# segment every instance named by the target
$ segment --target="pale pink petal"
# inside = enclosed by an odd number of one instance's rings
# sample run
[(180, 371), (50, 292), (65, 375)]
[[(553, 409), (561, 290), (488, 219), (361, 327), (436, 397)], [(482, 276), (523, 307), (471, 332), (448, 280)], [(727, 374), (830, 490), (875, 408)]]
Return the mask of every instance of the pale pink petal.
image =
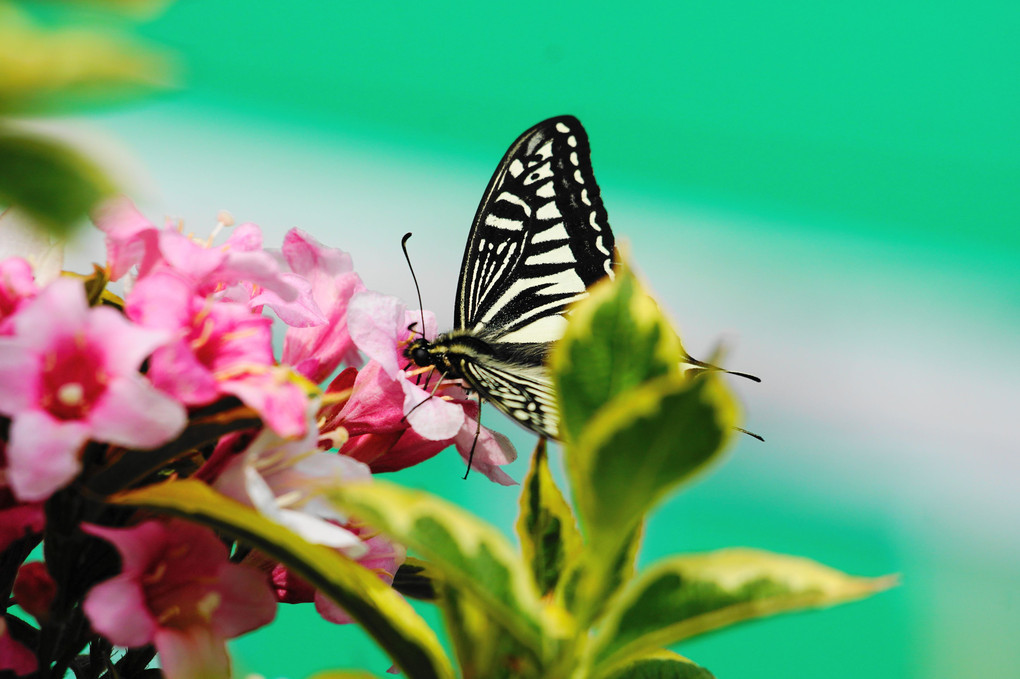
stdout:
[(153, 448), (163, 444), (175, 437), (184, 429), (187, 419), (185, 408), (170, 396), (158, 390), (139, 374), (121, 376), (111, 381), (103, 395), (88, 415), (92, 438), (130, 448)]
[(70, 482), (82, 470), (78, 452), (88, 438), (88, 426), (78, 421), (64, 422), (55, 420), (41, 411), (26, 411), (14, 418), (10, 426), (10, 440), (7, 450), (7, 479), (16, 496), (23, 501), (43, 500)]
[(260, 227), (253, 223), (245, 222), (232, 228), (224, 249), (240, 252), (257, 251), (262, 249), (263, 241), (262, 233)]
[(89, 314), (86, 328), (86, 337), (95, 346), (103, 348), (105, 368), (108, 373), (117, 374), (133, 373), (138, 369), (144, 359), (158, 347), (166, 343), (174, 337), (170, 332), (142, 327), (130, 321), (120, 313), (109, 307), (97, 307)]
[(326, 621), (341, 625), (346, 624), (350, 624), (353, 620), (344, 609), (331, 599), (324, 595), (320, 591), (316, 591), (314, 597), (314, 601), (316, 612)]
[(168, 265), (177, 271), (186, 275), (196, 282), (201, 281), (211, 275), (219, 269), (227, 258), (226, 252), (218, 248), (208, 248), (181, 233), (171, 229), (163, 229), (159, 235), (159, 250)]
[(168, 679), (230, 679), (230, 660), (227, 652), (224, 638), (208, 628), (197, 626), (192, 626), (183, 630), (167, 628), (160, 628), (155, 635), (155, 642), (163, 672)]
[[(499, 466), (508, 464), (516, 459), (517, 453), (509, 439), (503, 435), (483, 427), (478, 431), (478, 421), (471, 418), (467, 418), (455, 440), (457, 450), (466, 462), (471, 456), (471, 468), (480, 472), (492, 481), (504, 485), (517, 485), (516, 481), (502, 470)], [(477, 444), (473, 444), (477, 430), (478, 436)], [(474, 446), (473, 458), (470, 450)]]
[(348, 326), (351, 337), (358, 348), (370, 358), (380, 363), (384, 371), (392, 377), (397, 377), (401, 367), (394, 350), (402, 335), (406, 333), (406, 328), (401, 328), (405, 316), (406, 306), (394, 297), (371, 291), (356, 293), (351, 299), (348, 309)]
[(157, 623), (149, 611), (145, 595), (137, 579), (129, 575), (121, 575), (97, 585), (90, 590), (83, 604), (83, 608), (94, 629), (116, 645), (127, 647), (140, 646), (152, 642), (157, 629)]
[(195, 310), (193, 306), (195, 297), (193, 285), (171, 270), (165, 270), (156, 272), (138, 281), (133, 287), (126, 300), (125, 311), (129, 318), (149, 328), (170, 331), (178, 331), (190, 325)]
[(214, 400), (220, 394), (219, 385), (210, 370), (200, 362), (186, 342), (182, 340), (157, 350), (151, 358), (148, 375), (154, 386), (160, 390), (172, 395), (186, 404), (205, 404)]
[(270, 307), (285, 324), (293, 328), (316, 328), (327, 325), (328, 319), (313, 299), (311, 284), (308, 280), (296, 274), (286, 272), (281, 274), (279, 278), (298, 291), (297, 297), (291, 300), (284, 300), (275, 290), (263, 289), (249, 300), (248, 305), (253, 308), (265, 305)]
[(371, 361), (356, 375), (351, 396), (339, 414), (343, 424), (351, 436), (403, 428), (404, 410), (404, 392), (401, 382), (386, 375), (378, 362)]
[(310, 278), (314, 274), (332, 278), (338, 275), (353, 272), (353, 265), (351, 257), (348, 253), (338, 249), (325, 247), (310, 235), (302, 230), (295, 228), (289, 231), (285, 236), (282, 248), (282, 253), (292, 271)]
[(158, 229), (144, 217), (140, 213), (130, 200), (124, 197), (117, 197), (104, 202), (93, 211), (92, 220), (96, 226), (106, 234), (108, 268), (110, 269), (111, 280), (117, 281), (128, 272), (132, 266), (138, 265), (142, 268), (148, 268), (142, 263), (158, 256), (157, 247)]
[(13, 320), (16, 335), (44, 346), (55, 335), (77, 331), (86, 321), (89, 310), (82, 281), (61, 277), (42, 290), (36, 298), (21, 308)]
[(221, 383), (221, 391), (234, 395), (258, 413), (267, 426), (280, 436), (286, 438), (302, 437), (307, 431), (305, 412), (307, 403), (307, 397), (302, 389), (295, 384), (281, 379), (275, 374), (261, 374)]
[(35, 406), (38, 402), (40, 361), (35, 347), (30, 347), (25, 344), (24, 340), (0, 336), (0, 413), (10, 416)]
[(249, 632), (272, 622), (276, 613), (276, 600), (266, 576), (263, 572), (247, 566), (227, 563), (221, 567), (217, 576), (216, 588), (221, 596), (220, 603), (215, 612), (212, 622), (215, 631), (222, 637), (231, 638)]
[(418, 434), (427, 439), (436, 441), (452, 439), (460, 430), (465, 421), (464, 409), (459, 405), (429, 394), (405, 378), (401, 383), (404, 394), (404, 411), (407, 415), (407, 420)]

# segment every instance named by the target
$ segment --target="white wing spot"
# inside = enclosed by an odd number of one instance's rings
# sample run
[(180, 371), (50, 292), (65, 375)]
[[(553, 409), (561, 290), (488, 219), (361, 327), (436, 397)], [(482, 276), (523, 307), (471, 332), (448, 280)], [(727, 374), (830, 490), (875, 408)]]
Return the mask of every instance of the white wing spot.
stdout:
[(531, 240), (532, 243), (540, 243), (558, 240), (567, 240), (569, 236), (562, 221), (549, 228), (539, 232), (534, 235)]
[(570, 135), (567, 140), (568, 145), (571, 147), (576, 147), (577, 145), (576, 137), (574, 135)]
[(587, 189), (582, 189), (581, 194), (581, 199), (584, 204), (588, 206), (592, 206), (590, 201), (587, 194)]
[(547, 252), (527, 257), (525, 261), (526, 265), (555, 264), (570, 264), (576, 261), (569, 246), (565, 245)]
[(562, 218), (562, 215), (558, 209), (554, 201), (551, 201), (541, 206), (536, 212), (535, 215), (539, 220), (553, 220)]
[(527, 202), (514, 194), (504, 191), (495, 199), (495, 202), (504, 201), (521, 207), (525, 211), (525, 216), (530, 217), (531, 215), (531, 207)]
[(577, 166), (579, 165), (579, 161), (578, 156), (576, 152), (571, 152), (570, 157), (569, 155), (570, 160), (573, 165)]
[(550, 181), (540, 186), (536, 191), (536, 196), (543, 198), (555, 198), (555, 190), (554, 183)]
[(602, 230), (601, 226), (597, 224), (596, 219), (596, 215), (595, 211), (589, 212), (589, 222), (591, 227), (597, 231), (601, 231)]
[(583, 177), (582, 177), (580, 169), (576, 169), (574, 174), (574, 178), (576, 182), (580, 184), (584, 184), (585, 183)]
[(570, 129), (568, 126), (561, 122), (560, 122), (556, 124), (556, 129), (557, 131), (562, 133), (566, 133), (570, 131)]
[(596, 248), (608, 256), (611, 253), (604, 246), (602, 237), (600, 234), (596, 239)]
[(508, 170), (513, 177), (517, 177), (524, 171), (524, 167), (519, 159), (515, 159), (509, 164)]
[(504, 249), (506, 248), (507, 244), (504, 240), (496, 247), (496, 254), (501, 254)]
[(552, 143), (551, 139), (544, 144), (535, 151), (534, 154), (539, 156), (543, 160), (547, 160), (553, 156)]
[(492, 214), (486, 215), (485, 224), (487, 225), (496, 228), (513, 231), (521, 231), (523, 228), (523, 222), (516, 220), (506, 218), (498, 217)]

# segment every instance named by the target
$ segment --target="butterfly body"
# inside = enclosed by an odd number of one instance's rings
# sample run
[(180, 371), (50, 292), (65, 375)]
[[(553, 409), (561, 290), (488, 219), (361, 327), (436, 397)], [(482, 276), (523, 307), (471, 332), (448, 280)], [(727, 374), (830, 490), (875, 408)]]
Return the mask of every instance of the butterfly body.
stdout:
[(552, 385), (544, 364), (552, 344), (564, 334), (569, 306), (587, 296), (587, 287), (614, 272), (614, 240), (591, 166), (587, 135), (576, 117), (561, 116), (540, 122), (522, 134), (509, 148), (493, 175), (479, 205), (465, 249), (455, 308), (455, 328), (431, 342), (420, 337), (405, 347), (405, 356), (420, 367), (434, 366), (446, 379), (460, 379), (514, 420), (542, 436), (559, 439), (558, 416)]

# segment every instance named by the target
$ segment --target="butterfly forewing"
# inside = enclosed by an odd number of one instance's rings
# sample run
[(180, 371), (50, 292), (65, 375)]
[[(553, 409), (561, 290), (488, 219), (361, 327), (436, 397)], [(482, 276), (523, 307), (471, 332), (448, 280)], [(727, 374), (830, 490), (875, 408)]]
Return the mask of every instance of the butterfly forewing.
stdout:
[[(522, 134), (508, 150), (489, 183), (476, 214), (463, 259), (455, 312), (457, 327), (491, 343), (530, 345), (546, 349), (564, 333), (566, 306), (585, 297), (587, 287), (606, 275), (612, 275), (614, 241), (591, 166), (587, 134), (575, 117), (563, 116), (543, 121)], [(528, 364), (541, 365), (545, 351), (524, 351)]]

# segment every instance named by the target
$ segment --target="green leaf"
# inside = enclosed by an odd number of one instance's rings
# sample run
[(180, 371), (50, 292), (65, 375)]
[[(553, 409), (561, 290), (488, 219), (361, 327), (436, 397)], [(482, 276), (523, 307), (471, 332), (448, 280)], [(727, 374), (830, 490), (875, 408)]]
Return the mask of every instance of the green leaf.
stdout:
[(554, 590), (561, 576), (582, 550), (582, 541), (573, 514), (556, 484), (549, 469), (545, 439), (540, 439), (534, 453), (530, 470), (524, 482), (520, 502), (520, 514), (516, 526), (525, 562), (529, 565), (540, 594), (544, 595)]
[(709, 671), (678, 654), (665, 650), (660, 650), (627, 665), (610, 675), (608, 679), (715, 679)]
[(614, 280), (605, 279), (591, 288), (589, 296), (572, 310), (569, 325), (562, 339), (557, 342), (550, 357), (550, 365), (559, 400), (562, 433), (567, 441), (576, 440), (597, 412), (616, 397), (652, 378), (679, 372), (679, 365), (685, 355), (675, 331), (662, 314), (656, 303), (643, 288), (625, 263), (620, 263)]
[(169, 55), (130, 39), (116, 31), (84, 28), (79, 26), (52, 29), (35, 25), (26, 14), (8, 3), (0, 3), (0, 114), (33, 114), (43, 112), (62, 112), (85, 105), (104, 104), (168, 86), (172, 83), (174, 67)]
[(779, 613), (827, 606), (872, 595), (893, 585), (895, 578), (864, 578), (851, 576), (804, 558), (740, 548), (669, 558), (659, 562), (637, 577), (612, 604), (592, 645), (596, 667), (614, 668), (635, 660), (652, 650), (726, 626)]
[(199, 481), (185, 480), (167, 482), (112, 496), (107, 500), (115, 504), (136, 506), (184, 518), (210, 527), (249, 545), (286, 565), (345, 609), (351, 617), (373, 637), (407, 676), (429, 678), (453, 677), (453, 671), (435, 634), (403, 598), (366, 568), (321, 545), (314, 545), (279, 525), (270, 521), (256, 511), (218, 493)]
[(436, 588), (436, 575), (427, 562), (411, 557), (406, 557), (404, 563), (398, 568), (391, 586), (405, 596), (424, 601), (435, 601), (438, 595)]
[(523, 646), (513, 635), (509, 634), (469, 596), (462, 590), (451, 586), (444, 582), (439, 585), (440, 595), (438, 602), (444, 616), (445, 626), (456, 653), (461, 676), (466, 678), (481, 677), (488, 679), (512, 679), (543, 676), (540, 670), (540, 660), (533, 651)]
[(621, 395), (601, 410), (574, 444), (568, 446), (565, 452), (580, 518), (587, 537), (594, 549), (613, 553), (656, 502), (717, 456), (731, 435), (737, 418), (735, 402), (726, 388), (714, 376), (706, 375), (692, 381), (677, 372), (650, 381)]
[(114, 185), (99, 168), (72, 150), (60, 144), (0, 127), (0, 204), (18, 206), (42, 228), (59, 237), (65, 237), (73, 225), (85, 217), (93, 206), (114, 192)]
[(462, 598), (475, 604), (525, 647), (540, 655), (543, 633), (557, 632), (543, 627), (538, 594), (523, 562), (500, 533), (464, 510), (425, 492), (406, 489), (395, 484), (378, 481), (370, 484), (350, 484), (330, 496), (338, 505), (353, 516), (387, 534), (425, 559), (449, 587), (455, 588)]

